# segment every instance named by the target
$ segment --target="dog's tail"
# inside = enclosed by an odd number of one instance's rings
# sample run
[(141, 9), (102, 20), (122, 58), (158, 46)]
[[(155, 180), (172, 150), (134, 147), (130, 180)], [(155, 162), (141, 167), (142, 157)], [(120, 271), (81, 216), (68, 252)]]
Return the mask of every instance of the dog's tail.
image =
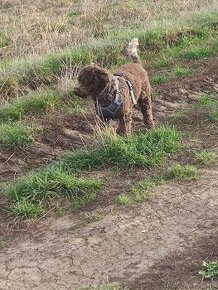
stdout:
[(138, 47), (139, 43), (137, 38), (132, 39), (130, 42), (129, 42), (127, 47), (127, 51), (130, 57), (132, 58), (134, 64), (135, 63), (141, 63), (140, 56), (139, 58), (138, 51)]

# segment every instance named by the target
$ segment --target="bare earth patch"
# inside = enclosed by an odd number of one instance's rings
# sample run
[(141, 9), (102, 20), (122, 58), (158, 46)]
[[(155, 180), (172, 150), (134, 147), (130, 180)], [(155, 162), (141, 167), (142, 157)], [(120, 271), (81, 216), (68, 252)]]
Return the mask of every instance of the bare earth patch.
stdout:
[[(72, 221), (70, 215), (56, 221), (44, 220), (34, 236), (26, 235), (16, 238), (0, 253), (0, 289), (79, 289), (83, 287), (98, 286), (109, 282), (118, 281), (132, 289), (206, 289), (207, 283), (201, 281), (198, 271), (201, 266), (202, 260), (218, 259), (217, 239), (218, 213), (218, 170), (214, 169), (204, 173), (199, 181), (190, 183), (168, 184), (161, 186), (152, 201), (132, 210), (115, 211), (107, 215), (101, 220), (76, 230), (71, 229)], [(217, 290), (218, 282), (214, 280), (211, 284)]]

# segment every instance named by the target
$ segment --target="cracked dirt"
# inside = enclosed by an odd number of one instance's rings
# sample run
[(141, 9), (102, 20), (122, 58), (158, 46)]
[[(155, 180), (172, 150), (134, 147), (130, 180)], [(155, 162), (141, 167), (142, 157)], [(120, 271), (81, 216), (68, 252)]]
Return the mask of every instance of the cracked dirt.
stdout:
[[(54, 220), (49, 223), (46, 231), (46, 220), (41, 223), (42, 232), (35, 237), (23, 236), (12, 241), (0, 252), (0, 289), (4, 290), (11, 289), (41, 289), (80, 289), (85, 287), (96, 286), (116, 281), (121, 282), (130, 289), (197, 289), (207, 289), (207, 282), (202, 282), (198, 272), (203, 260), (210, 258), (218, 259), (218, 234), (217, 230), (218, 224), (218, 168), (203, 173), (199, 180), (191, 183), (183, 182), (179, 184), (174, 183), (163, 185), (156, 190), (155, 196), (151, 201), (130, 210), (113, 211), (101, 220), (72, 231), (71, 227), (72, 221), (70, 216), (61, 218), (58, 223)], [(215, 280), (211, 285), (218, 290), (218, 284)]]

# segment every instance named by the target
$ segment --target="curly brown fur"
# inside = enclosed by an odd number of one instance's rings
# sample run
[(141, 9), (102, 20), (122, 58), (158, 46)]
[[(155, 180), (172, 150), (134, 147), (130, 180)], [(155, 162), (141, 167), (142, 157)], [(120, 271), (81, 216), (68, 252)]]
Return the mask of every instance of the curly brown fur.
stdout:
[[(117, 131), (120, 135), (127, 136), (131, 136), (133, 105), (128, 86), (125, 80), (126, 78), (132, 84), (135, 97), (143, 115), (144, 122), (147, 128), (154, 128), (155, 125), (152, 112), (151, 95), (151, 88), (147, 72), (143, 68), (137, 52), (138, 43), (138, 39), (133, 39), (129, 44), (127, 50), (133, 61), (132, 63), (121, 65), (114, 73), (122, 76), (119, 77), (119, 89), (123, 98), (123, 102), (116, 115), (116, 117), (119, 121), (119, 125)], [(103, 107), (108, 106), (114, 99), (115, 95), (112, 75), (104, 69), (95, 65), (88, 65), (81, 70), (78, 77), (78, 84), (74, 90), (75, 94), (81, 97), (91, 97), (95, 102), (97, 97), (99, 104)]]

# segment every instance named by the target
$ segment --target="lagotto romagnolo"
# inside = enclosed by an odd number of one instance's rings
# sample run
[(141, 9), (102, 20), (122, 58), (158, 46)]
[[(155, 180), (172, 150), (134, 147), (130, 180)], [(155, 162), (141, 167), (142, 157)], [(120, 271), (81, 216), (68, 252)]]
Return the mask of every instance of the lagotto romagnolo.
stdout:
[(137, 51), (138, 47), (138, 39), (135, 38), (128, 43), (127, 50), (129, 55), (132, 59), (132, 63), (122, 65), (112, 74), (105, 69), (95, 65), (88, 65), (81, 69), (78, 76), (78, 84), (74, 89), (74, 93), (82, 98), (91, 97), (95, 103), (96, 111), (100, 118), (104, 121), (109, 121), (112, 119), (118, 120), (118, 126), (117, 133), (123, 136), (130, 136), (132, 127), (132, 114), (134, 105), (137, 105), (141, 110), (146, 128), (154, 128), (155, 124), (152, 111), (151, 94), (151, 88), (147, 72), (143, 68)]

